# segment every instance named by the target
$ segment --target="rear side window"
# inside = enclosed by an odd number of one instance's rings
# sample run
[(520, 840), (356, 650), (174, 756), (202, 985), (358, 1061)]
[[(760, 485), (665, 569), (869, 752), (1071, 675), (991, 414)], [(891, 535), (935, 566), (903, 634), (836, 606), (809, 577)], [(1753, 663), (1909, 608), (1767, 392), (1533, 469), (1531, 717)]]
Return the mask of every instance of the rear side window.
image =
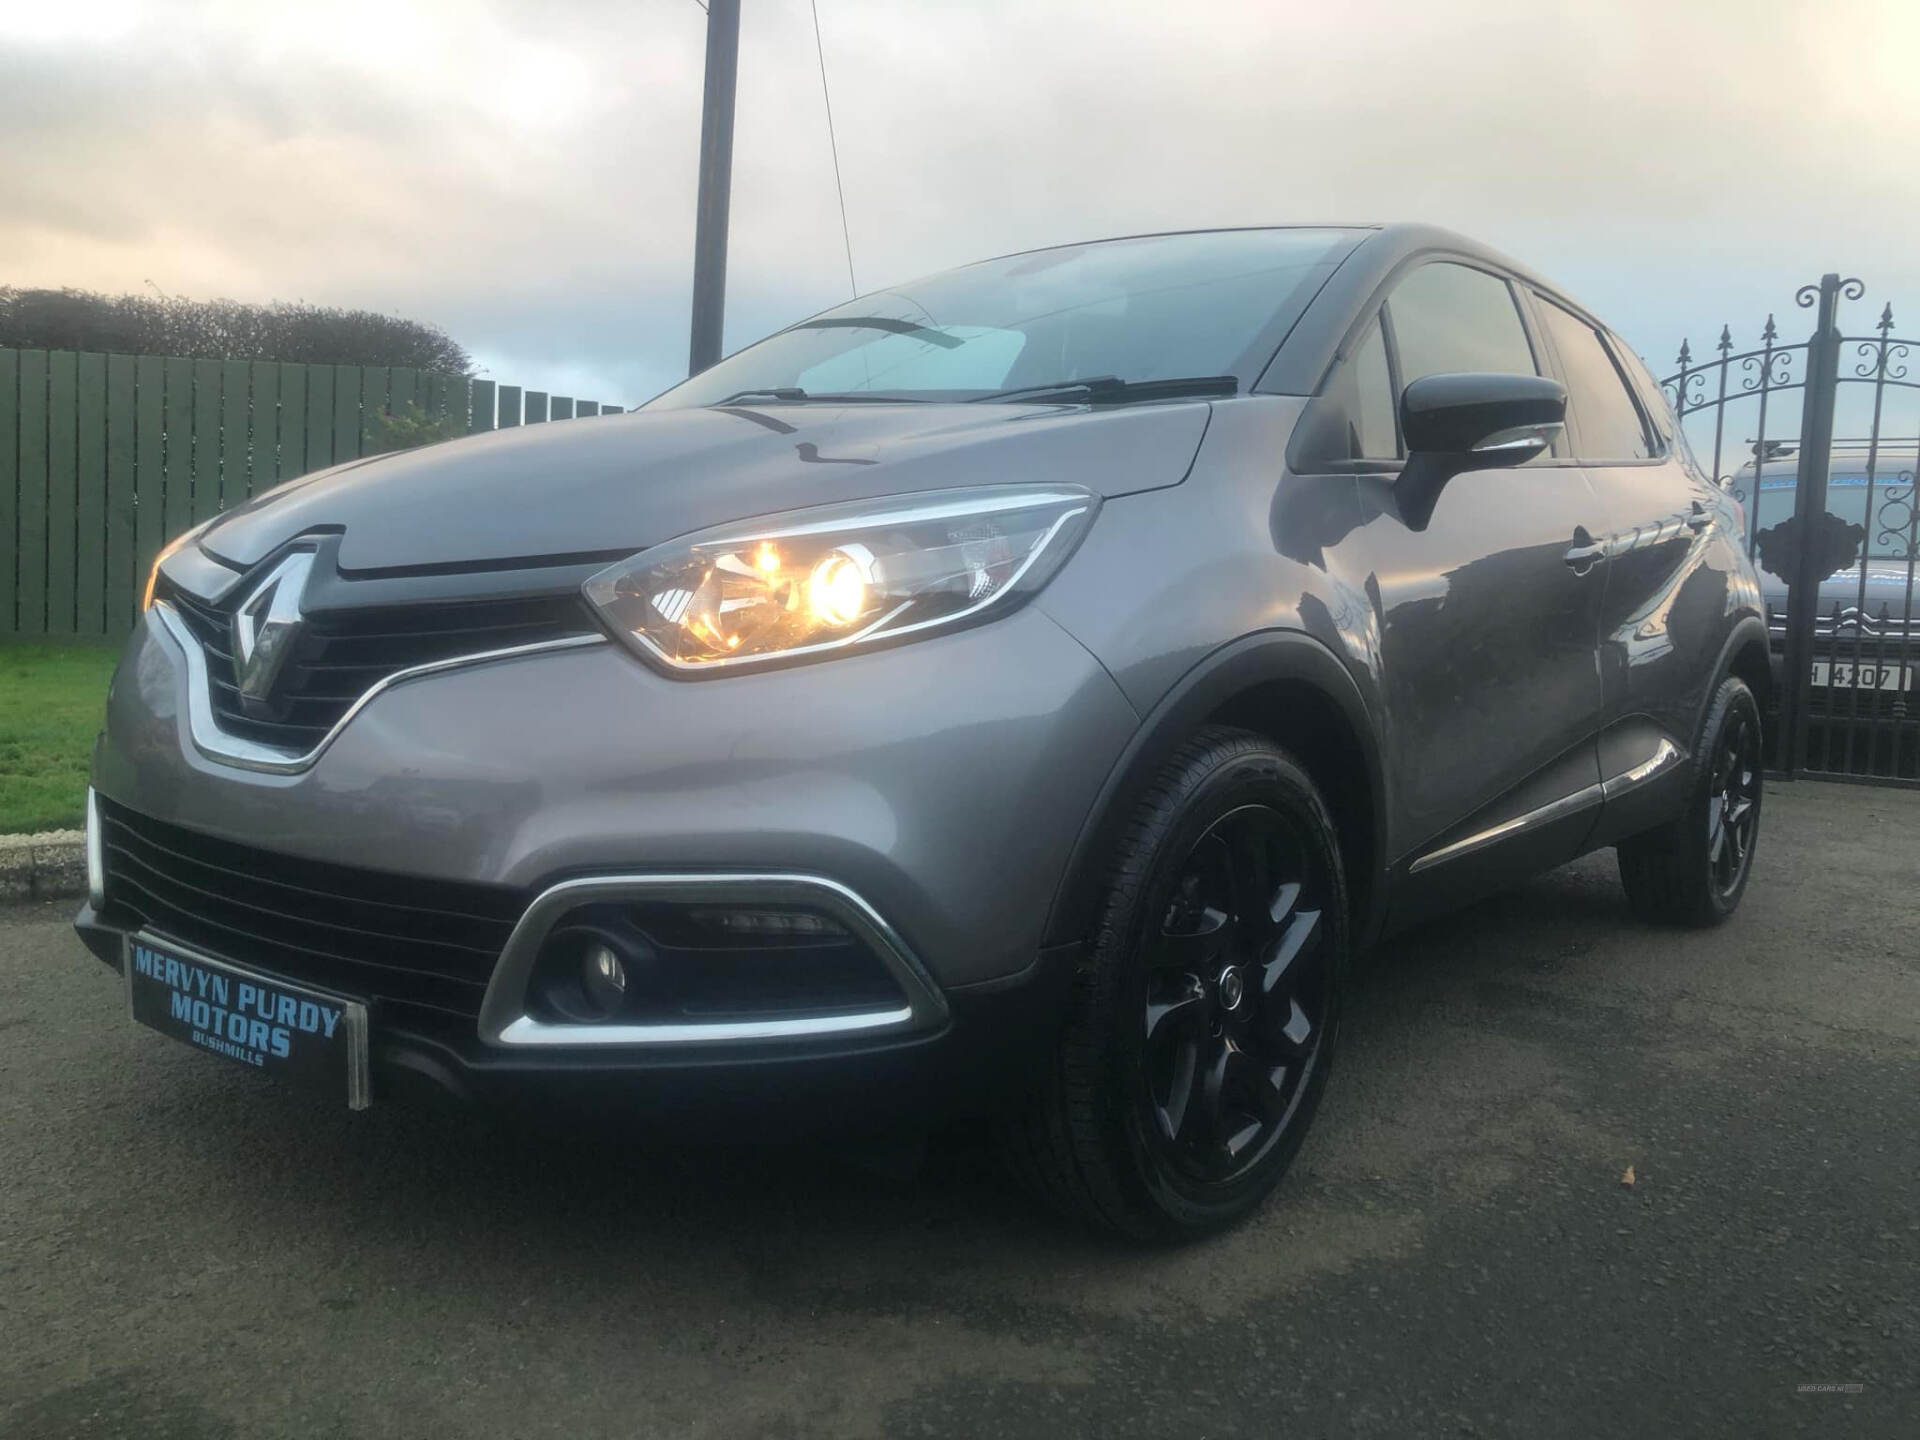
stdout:
[(1649, 459), (1653, 453), (1644, 422), (1617, 363), (1596, 330), (1584, 320), (1543, 297), (1541, 308), (1547, 330), (1565, 368), (1572, 411), (1577, 425), (1581, 459), (1592, 461)]
[(1387, 305), (1403, 386), (1427, 375), (1460, 372), (1539, 374), (1511, 286), (1495, 275), (1460, 264), (1437, 261), (1415, 270), (1391, 292)]
[(1609, 351), (1625, 372), (1629, 385), (1639, 400), (1643, 417), (1651, 428), (1653, 454), (1663, 455), (1676, 451), (1690, 469), (1705, 474), (1705, 467), (1701, 465), (1679, 420), (1672, 401), (1658, 381), (1654, 379), (1643, 358), (1626, 346), (1616, 334), (1606, 340)]

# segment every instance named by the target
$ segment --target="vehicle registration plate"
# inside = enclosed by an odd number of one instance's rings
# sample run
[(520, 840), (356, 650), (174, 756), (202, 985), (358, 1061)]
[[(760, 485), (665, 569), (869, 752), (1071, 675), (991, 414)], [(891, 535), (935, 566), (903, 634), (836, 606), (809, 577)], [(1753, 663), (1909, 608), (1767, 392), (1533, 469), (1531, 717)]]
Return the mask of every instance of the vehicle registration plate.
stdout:
[(1913, 687), (1913, 667), (1894, 664), (1882, 665), (1871, 662), (1831, 661), (1811, 661), (1811, 683), (1816, 686), (1839, 688), (1870, 689), (1888, 691), (1910, 691)]
[(127, 937), (122, 951), (131, 1018), (172, 1038), (251, 1067), (345, 1094), (350, 1109), (366, 1109), (371, 1099), (367, 1009), (363, 1002), (279, 980), (208, 956), (145, 932)]

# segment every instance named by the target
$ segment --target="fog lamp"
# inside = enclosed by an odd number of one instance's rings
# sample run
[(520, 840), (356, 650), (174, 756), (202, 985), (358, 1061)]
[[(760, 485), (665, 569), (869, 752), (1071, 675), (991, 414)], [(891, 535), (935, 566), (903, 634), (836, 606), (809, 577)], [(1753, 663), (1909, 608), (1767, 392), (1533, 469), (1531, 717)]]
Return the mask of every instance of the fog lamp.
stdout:
[(595, 941), (587, 947), (583, 958), (582, 986), (590, 1004), (603, 1015), (611, 1014), (620, 1008), (625, 998), (628, 983), (624, 963), (607, 943)]

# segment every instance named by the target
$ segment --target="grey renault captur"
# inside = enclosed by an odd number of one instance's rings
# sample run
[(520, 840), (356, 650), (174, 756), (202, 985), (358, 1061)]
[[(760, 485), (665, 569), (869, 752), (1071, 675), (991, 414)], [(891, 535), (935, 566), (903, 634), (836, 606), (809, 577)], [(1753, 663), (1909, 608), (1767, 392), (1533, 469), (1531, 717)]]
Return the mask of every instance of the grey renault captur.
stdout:
[(1747, 880), (1758, 826), (1768, 636), (1736, 502), (1692, 464), (1661, 391), (1611, 331), (1543, 279), (1466, 239), (1422, 226), (1245, 229), (1139, 237), (1020, 253), (878, 292), (782, 330), (626, 415), (521, 428), (352, 463), (289, 483), (181, 538), (156, 566), (144, 618), (113, 681), (90, 801), (91, 891), (78, 930), (123, 976), (133, 1017), (232, 1060), (319, 1083), (358, 1106), (420, 1084), (479, 1099), (631, 1108), (706, 1135), (836, 1133), (993, 1114), (1017, 1172), (1072, 1213), (1132, 1237), (1191, 1236), (1242, 1217), (1278, 1182), (1326, 1084), (1350, 957), (1406, 925), (1599, 847), (1617, 847), (1626, 895), (1643, 918), (1706, 925), (1732, 912)]

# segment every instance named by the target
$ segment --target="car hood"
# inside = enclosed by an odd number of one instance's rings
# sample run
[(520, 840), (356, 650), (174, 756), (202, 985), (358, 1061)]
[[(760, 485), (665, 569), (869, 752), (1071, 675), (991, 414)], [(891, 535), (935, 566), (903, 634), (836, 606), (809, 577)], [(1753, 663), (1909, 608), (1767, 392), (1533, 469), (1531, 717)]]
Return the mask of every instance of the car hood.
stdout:
[[(1884, 605), (1894, 614), (1904, 613), (1908, 584), (1908, 570), (1905, 561), (1885, 560), (1868, 560), (1865, 570), (1865, 611), (1877, 615)], [(1862, 575), (1858, 564), (1832, 574), (1819, 587), (1819, 614), (1826, 615), (1836, 603), (1845, 608), (1861, 605)], [(1770, 571), (1762, 571), (1763, 597), (1776, 613), (1784, 615), (1787, 602), (1787, 584)], [(1920, 612), (1920, 573), (1916, 573), (1915, 609)]]
[(284, 484), (226, 515), (201, 537), (201, 547), (230, 564), (248, 568), (298, 535), (322, 529), (342, 533), (338, 565), (347, 573), (627, 554), (707, 526), (793, 508), (949, 487), (1028, 482), (1079, 484), (1108, 497), (1180, 483), (1193, 461), (1211, 412), (1205, 401), (1110, 409), (1012, 404), (770, 405), (654, 410), (520, 427), (340, 465)]

